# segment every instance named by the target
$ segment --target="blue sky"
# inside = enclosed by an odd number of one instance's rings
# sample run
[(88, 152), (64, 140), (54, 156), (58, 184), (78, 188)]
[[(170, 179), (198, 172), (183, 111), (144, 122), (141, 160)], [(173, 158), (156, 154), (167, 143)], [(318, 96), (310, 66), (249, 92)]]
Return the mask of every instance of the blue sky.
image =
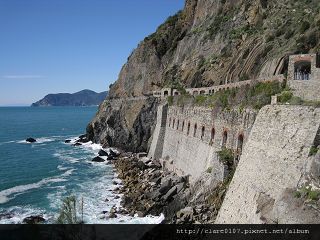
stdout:
[(74, 92), (84, 89), (91, 89), (98, 92), (107, 90), (109, 85), (115, 81), (122, 66), (131, 52), (143, 38), (154, 32), (159, 25), (168, 17), (183, 8), (184, 0), (0, 0), (0, 105), (28, 105), (49, 93), (68, 92)]

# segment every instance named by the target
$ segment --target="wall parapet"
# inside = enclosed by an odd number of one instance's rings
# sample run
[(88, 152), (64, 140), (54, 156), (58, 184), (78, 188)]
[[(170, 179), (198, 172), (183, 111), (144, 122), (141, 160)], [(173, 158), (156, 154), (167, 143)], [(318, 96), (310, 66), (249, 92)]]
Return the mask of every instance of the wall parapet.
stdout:
[[(255, 83), (261, 82), (276, 81), (282, 82), (285, 81), (285, 76), (282, 74), (266, 78), (260, 78), (248, 80), (237, 82), (231, 83), (215, 86), (208, 87), (192, 88), (187, 88), (185, 89), (188, 94), (193, 95), (210, 95), (223, 90), (227, 90), (244, 86), (249, 86)], [(154, 97), (159, 97), (164, 98), (170, 96), (172, 96), (181, 95), (181, 94), (178, 89), (170, 88), (165, 88), (158, 91), (154, 91), (153, 94)]]

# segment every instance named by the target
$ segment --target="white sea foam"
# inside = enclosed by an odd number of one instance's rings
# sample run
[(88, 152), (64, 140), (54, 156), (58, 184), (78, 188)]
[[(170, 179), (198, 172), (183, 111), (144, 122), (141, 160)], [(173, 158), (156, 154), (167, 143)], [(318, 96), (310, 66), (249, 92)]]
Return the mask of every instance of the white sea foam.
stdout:
[[(40, 144), (50, 142), (56, 141), (57, 140), (53, 138), (43, 137), (39, 137), (41, 138), (36, 138), (36, 142), (32, 143), (33, 144)], [(28, 142), (25, 140), (20, 140), (16, 141), (17, 143), (24, 144), (30, 144), (30, 142)]]
[(78, 160), (77, 158), (66, 155), (66, 153), (58, 152), (56, 153), (55, 153), (52, 155), (62, 160), (67, 161), (71, 163), (77, 163), (79, 162), (79, 158)]
[(42, 187), (42, 186), (53, 183), (68, 181), (66, 179), (62, 178), (58, 178), (54, 177), (56, 178), (47, 178), (43, 179), (36, 183), (33, 183), (24, 185), (20, 185), (7, 189), (4, 190), (0, 192), (0, 197), (1, 201), (0, 203), (4, 203), (7, 202), (13, 198), (8, 196), (20, 194), (26, 192), (26, 191)]
[(101, 144), (92, 143), (92, 141), (88, 141), (90, 142), (84, 143), (82, 145), (83, 147), (88, 148), (94, 151), (98, 151), (102, 149), (102, 148)]
[(8, 144), (16, 142), (17, 141), (9, 141), (5, 142), (1, 142), (0, 145)]
[(48, 220), (52, 219), (53, 215), (51, 214), (46, 214), (45, 211), (40, 209), (27, 207), (26, 206), (22, 207), (18, 206), (14, 206), (14, 207), (9, 208), (4, 211), (1, 211), (0, 215), (4, 215), (0, 218), (0, 224), (18, 224), (22, 223), (23, 219), (30, 216), (35, 215), (39, 215), (43, 216), (44, 219)]

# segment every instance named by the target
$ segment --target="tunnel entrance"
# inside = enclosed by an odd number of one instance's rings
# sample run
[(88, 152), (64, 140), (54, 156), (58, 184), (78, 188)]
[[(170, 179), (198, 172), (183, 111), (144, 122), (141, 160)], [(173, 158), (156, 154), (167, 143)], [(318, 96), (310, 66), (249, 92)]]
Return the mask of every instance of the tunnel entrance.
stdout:
[(299, 61), (294, 64), (294, 80), (310, 80), (311, 74), (311, 62), (309, 61)]

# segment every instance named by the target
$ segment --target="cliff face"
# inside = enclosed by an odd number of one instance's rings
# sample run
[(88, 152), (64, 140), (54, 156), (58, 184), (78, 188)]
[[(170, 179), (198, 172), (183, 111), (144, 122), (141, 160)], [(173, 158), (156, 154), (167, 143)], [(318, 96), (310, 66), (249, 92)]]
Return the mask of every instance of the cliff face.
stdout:
[[(125, 100), (114, 108), (114, 98), (133, 97), (142, 96), (167, 86), (175, 86), (196, 87), (217, 85), (260, 77), (266, 77), (287, 72), (287, 56), (294, 53), (314, 52), (320, 49), (319, 37), (320, 21), (319, 5), (317, 0), (306, 0), (302, 1), (286, 0), (282, 1), (270, 0), (186, 0), (184, 9), (172, 16), (151, 35), (143, 40), (128, 58), (127, 63), (123, 66), (118, 79), (110, 88), (109, 99), (100, 108), (99, 112), (88, 127), (88, 132), (93, 140), (104, 143), (108, 142), (115, 146), (124, 146), (129, 150), (146, 149), (139, 146), (142, 138), (145, 146), (148, 139), (149, 133), (143, 137), (138, 129), (142, 129), (146, 132), (152, 131), (153, 122), (143, 122), (145, 120), (155, 120), (156, 104), (153, 100), (141, 100), (139, 104), (144, 107), (131, 107), (132, 101), (125, 102)], [(108, 119), (115, 119), (115, 124), (108, 123)], [(133, 128), (128, 122), (137, 124)]]
[(316, 0), (300, 1), (287, 0), (283, 1), (267, 0), (186, 0), (185, 8), (162, 24), (155, 33), (145, 38), (131, 55), (121, 71), (118, 80), (111, 88), (110, 97), (138, 96), (166, 86), (179, 83), (187, 87), (193, 87), (217, 85), (223, 83), (273, 75), (286, 72), (286, 60), (289, 54), (298, 53), (313, 52), (319, 49), (319, 34), (320, 24), (319, 5)]
[(92, 122), (87, 127), (87, 133), (89, 138), (95, 142), (98, 142), (104, 145), (115, 146), (127, 151), (131, 151), (138, 152), (147, 150), (149, 139), (151, 136), (156, 116), (156, 109), (158, 100), (154, 98), (141, 98), (132, 100), (119, 99), (111, 101), (106, 99), (100, 106), (98, 112)]

